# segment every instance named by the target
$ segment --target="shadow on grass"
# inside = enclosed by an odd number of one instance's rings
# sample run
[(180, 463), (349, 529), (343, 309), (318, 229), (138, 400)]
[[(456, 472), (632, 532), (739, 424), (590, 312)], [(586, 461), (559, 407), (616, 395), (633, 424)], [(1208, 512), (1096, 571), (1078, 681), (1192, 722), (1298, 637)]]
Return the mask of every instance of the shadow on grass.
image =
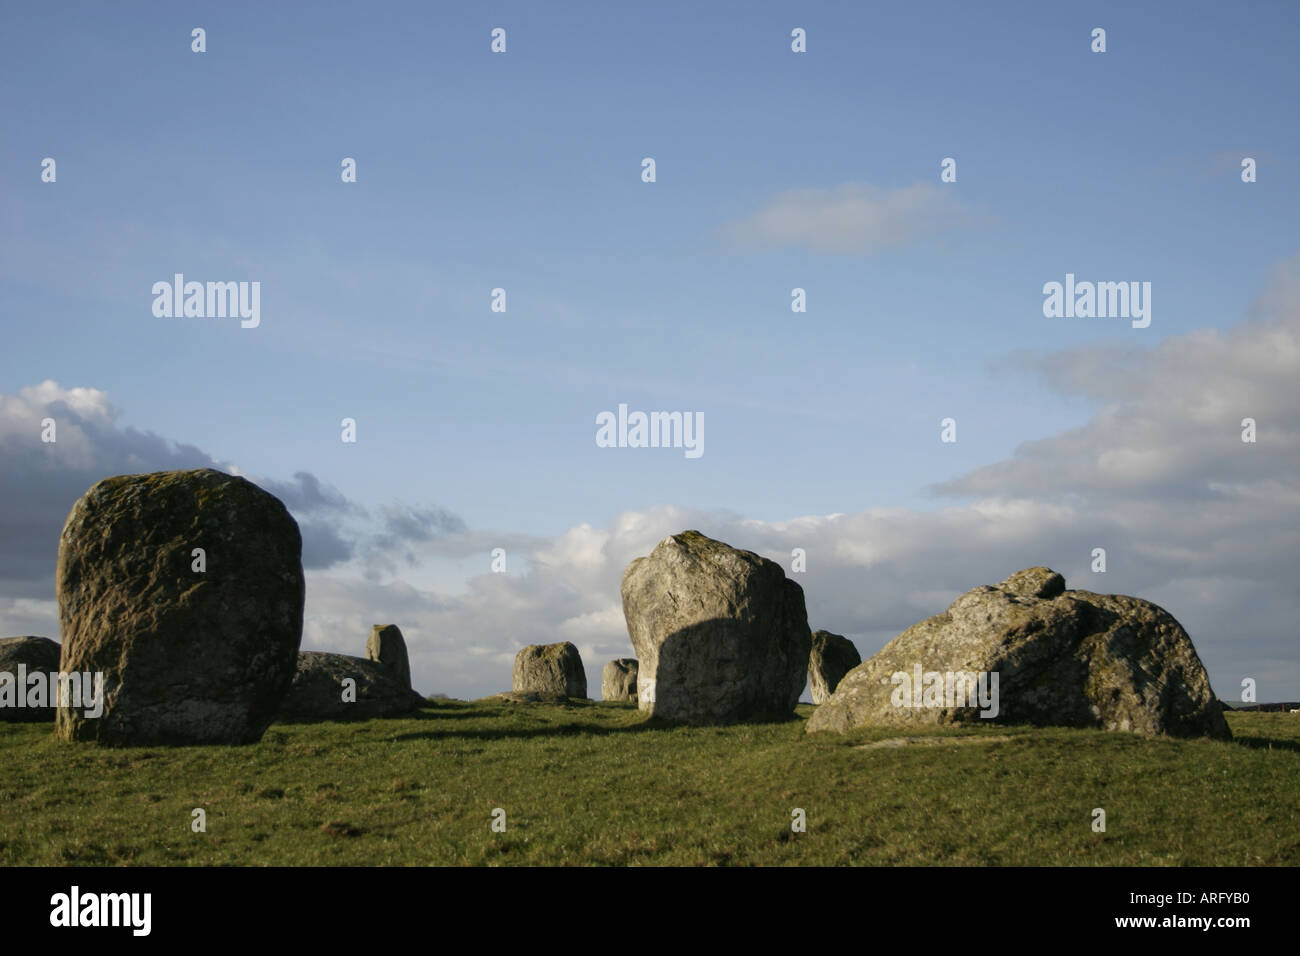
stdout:
[[(391, 739), (395, 741), (427, 739), (431, 740), (456, 739), (500, 740), (514, 738), (524, 739), (580, 735), (605, 736), (663, 732), (683, 729), (685, 725), (654, 717), (650, 717), (632, 724), (612, 725), (582, 719), (576, 715), (568, 720), (564, 714), (560, 723), (535, 726), (510, 725), (475, 729), (450, 728), (443, 730), (416, 731), (394, 735)], [(691, 728), (697, 730), (722, 729), (746, 726), (800, 723), (804, 718), (793, 716), (788, 717), (758, 719), (725, 724), (696, 725)], [(513, 717), (512, 711), (490, 711), (481, 714), (485, 717)], [(419, 714), (418, 719), (436, 721), (445, 715), (428, 712)], [(520, 716), (526, 716), (525, 710)]]
[(650, 722), (632, 725), (615, 727), (586, 724), (565, 724), (553, 726), (488, 728), (473, 730), (449, 729), (444, 731), (432, 730), (397, 734), (389, 739), (393, 741), (426, 740), (503, 740), (512, 738), (529, 739), (541, 737), (557, 737), (582, 735), (603, 736), (618, 734), (631, 734), (648, 731), (667, 729), (671, 725), (647, 726)]
[[(803, 723), (807, 714), (795, 713), (697, 725), (686, 725), (653, 716), (630, 723), (611, 724), (607, 722), (613, 716), (632, 715), (638, 712), (635, 702), (604, 702), (580, 699), (502, 702), (487, 698), (478, 701), (430, 702), (412, 712), (387, 716), (343, 714), (278, 718), (271, 726), (308, 726), (322, 724), (358, 725), (376, 721), (402, 721), (424, 723), (462, 722), (469, 719), (490, 722), (498, 725), (477, 728), (451, 727), (398, 733), (386, 739), (393, 741), (428, 739), (492, 740), (590, 734), (597, 736), (665, 731), (691, 726), (697, 730), (722, 730), (735, 727)], [(549, 721), (529, 726), (535, 720)]]
[(500, 713), (490, 709), (472, 708), (453, 710), (437, 710), (430, 708), (424, 708), (405, 716), (406, 719), (425, 720), (453, 720), (487, 718)]
[(499, 715), (501, 711), (478, 708), (450, 708), (443, 710), (427, 705), (410, 713), (385, 715), (379, 714), (339, 714), (316, 716), (306, 716), (278, 717), (271, 726), (303, 726), (327, 723), (358, 724), (376, 720), (448, 720), (488, 718)]
[(387, 715), (378, 714), (364, 715), (347, 714), (320, 716), (309, 716), (277, 717), (268, 729), (268, 733), (276, 727), (305, 727), (325, 724), (358, 725), (374, 721), (402, 720), (419, 719), (419, 712), (414, 712), (409, 714)]
[(1233, 743), (1254, 749), (1287, 751), (1300, 753), (1300, 742), (1292, 740), (1252, 736), (1234, 736)]

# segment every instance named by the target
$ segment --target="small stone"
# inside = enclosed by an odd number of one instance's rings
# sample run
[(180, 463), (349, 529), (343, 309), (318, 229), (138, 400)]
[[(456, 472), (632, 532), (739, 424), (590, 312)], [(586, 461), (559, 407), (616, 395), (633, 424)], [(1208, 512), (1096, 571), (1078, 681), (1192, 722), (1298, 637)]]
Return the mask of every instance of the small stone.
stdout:
[(820, 705), (829, 698), (843, 677), (861, 663), (860, 655), (853, 642), (842, 636), (821, 630), (813, 632), (808, 674), (813, 703)]
[[(10, 674), (13, 703), (9, 705), (6, 690), (0, 690), (0, 722), (27, 722), (54, 721), (56, 716), (57, 686), (61, 650), (58, 643), (45, 637), (26, 636), (0, 639), (0, 674)], [(48, 706), (35, 707), (17, 706), (20, 695), (25, 695), (26, 688), (19, 683), (20, 674), (29, 676), (34, 673), (46, 674), (46, 698)]]
[(390, 624), (373, 626), (366, 645), (366, 655), (369, 660), (381, 662), (392, 671), (396, 680), (409, 689), (411, 685), (409, 658), (406, 645), (402, 633), (398, 627)]
[(637, 701), (638, 660), (634, 658), (613, 659), (605, 665), (602, 674), (602, 699), (606, 701)]
[(529, 645), (518, 652), (514, 662), (512, 690), (516, 693), (534, 693), (544, 695), (559, 695), (574, 698), (587, 698), (586, 674), (577, 647), (569, 642), (543, 645)]
[[(277, 720), (289, 722), (319, 720), (354, 720), (406, 716), (419, 709), (425, 703), (422, 697), (397, 679), (391, 668), (380, 662), (348, 655), (309, 651), (298, 654), (294, 680), (277, 716)], [(351, 679), (355, 684), (346, 688), (344, 681)]]

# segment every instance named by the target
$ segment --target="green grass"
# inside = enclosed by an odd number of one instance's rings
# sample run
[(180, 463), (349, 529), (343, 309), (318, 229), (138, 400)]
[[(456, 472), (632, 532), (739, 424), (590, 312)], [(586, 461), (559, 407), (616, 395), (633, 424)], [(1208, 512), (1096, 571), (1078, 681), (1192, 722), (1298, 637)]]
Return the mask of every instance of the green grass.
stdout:
[[(244, 747), (106, 749), (55, 741), (49, 724), (0, 726), (0, 865), (658, 864), (1267, 865), (1300, 863), (1300, 716), (1285, 714), (1229, 713), (1235, 742), (1157, 740), (1097, 731), (1011, 727), (925, 733), (964, 742), (866, 748), (862, 744), (900, 737), (897, 731), (804, 735), (805, 705), (790, 722), (711, 728), (673, 728), (647, 723), (631, 704), (517, 705), (439, 701), (410, 719), (272, 726), (260, 744)], [(206, 808), (207, 833), (191, 832), (191, 810)], [(498, 806), (506, 811), (507, 832), (491, 832), (491, 814)], [(806, 810), (807, 833), (791, 832), (791, 810)], [(1094, 807), (1106, 809), (1106, 833), (1092, 832)]]

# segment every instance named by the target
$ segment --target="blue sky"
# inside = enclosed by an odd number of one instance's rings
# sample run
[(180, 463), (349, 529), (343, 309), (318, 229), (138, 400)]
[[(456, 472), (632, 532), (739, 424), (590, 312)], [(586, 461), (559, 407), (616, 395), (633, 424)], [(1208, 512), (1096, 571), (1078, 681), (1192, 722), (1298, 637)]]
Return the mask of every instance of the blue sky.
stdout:
[[(555, 539), (577, 526), (613, 527), (621, 513), (669, 508), (768, 523), (886, 508), (918, 514), (977, 501), (978, 493), (933, 496), (930, 487), (1016, 456), (1019, 445), (1088, 425), (1107, 397), (1059, 393), (1019, 356), (1101, 346), (1135, 350), (1240, 321), (1296, 249), (1295, 5), (1289, 4), (927, 4), (371, 4), (334, 14), (311, 5), (222, 3), (8, 7), (0, 42), (4, 135), (0, 145), (1, 393), (48, 381), (103, 391), (120, 414), (113, 422), (191, 445), (256, 477), (310, 472), (354, 503), (447, 509), (477, 534)], [(883, 226), (872, 248), (829, 250), (778, 237), (763, 246), (745, 242), (746, 224), (794, 189), (832, 198), (848, 187), (884, 197), (921, 185), (926, 205)], [(1124, 319), (1044, 319), (1042, 285), (1070, 271), (1082, 279), (1152, 282), (1152, 326), (1133, 330)], [(706, 453), (695, 461), (672, 449), (597, 449), (594, 416), (618, 407), (704, 412)], [(190, 279), (261, 281), (262, 324), (153, 316), (151, 285), (178, 272)], [(418, 586), (458, 593), (480, 561), (465, 554), (422, 554)], [(957, 590), (1006, 575), (972, 566)], [(1240, 156), (1259, 160), (1259, 182), (1240, 182)], [(958, 419), (957, 444), (938, 442), (940, 418)], [(357, 445), (339, 442), (341, 418), (357, 419)], [(491, 28), (507, 29), (507, 53), (489, 52)], [(790, 52), (791, 28), (807, 29), (808, 53)], [(957, 159), (957, 183), (938, 182), (943, 157)], [(790, 312), (791, 288), (807, 289), (808, 313)], [(508, 313), (489, 311), (492, 288), (507, 289)], [(207, 29), (207, 53), (190, 52), (190, 29)], [(358, 183), (340, 182), (342, 158), (357, 159)], [(1090, 52), (1090, 30), (1107, 29), (1107, 53)], [(57, 183), (40, 182), (44, 156), (57, 160)], [(640, 181), (644, 156), (656, 158), (657, 182)]]

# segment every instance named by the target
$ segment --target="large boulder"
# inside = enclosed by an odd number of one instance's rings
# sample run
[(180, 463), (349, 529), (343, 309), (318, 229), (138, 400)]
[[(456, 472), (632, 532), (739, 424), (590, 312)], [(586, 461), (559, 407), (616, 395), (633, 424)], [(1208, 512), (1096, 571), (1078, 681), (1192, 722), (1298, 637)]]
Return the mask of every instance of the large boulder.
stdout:
[[(61, 653), (59, 643), (44, 637), (27, 636), (21, 637), (0, 638), (0, 722), (26, 722), (51, 721), (55, 719), (57, 698), (51, 690), (56, 687)], [(41, 673), (42, 692), (45, 706), (25, 706), (31, 699), (26, 691), (31, 687), (30, 676)]]
[(389, 668), (398, 682), (409, 689), (411, 685), (410, 668), (407, 650), (402, 633), (396, 625), (374, 625), (366, 643), (366, 657), (370, 660), (380, 662)]
[(913, 625), (845, 677), (829, 700), (815, 711), (805, 727), (810, 732), (872, 726), (907, 726), (989, 722), (1100, 728), (1152, 735), (1230, 739), (1230, 733), (1205, 671), (1186, 632), (1172, 616), (1158, 606), (1138, 598), (1065, 589), (1063, 576), (1040, 566), (1018, 572), (996, 586), (980, 586), (962, 595), (944, 612)]
[(624, 572), (621, 590), (626, 623), (639, 663), (639, 707), (665, 719), (688, 724), (709, 724), (789, 716), (796, 706), (806, 678), (811, 642), (802, 588), (787, 578), (778, 564), (751, 552), (739, 550), (692, 530), (664, 538), (649, 556), (633, 560)]
[(72, 707), (59, 707), (56, 729), (60, 738), (114, 744), (243, 744), (257, 741), (271, 722), (293, 678), (303, 619), (304, 588), (299, 527), (279, 500), (247, 480), (210, 469), (118, 476), (100, 481), (73, 505), (62, 532), (55, 577), (63, 639), (61, 670), (103, 673), (105, 701), (98, 720)]
[(812, 646), (809, 660), (808, 677), (813, 703), (819, 705), (826, 701), (846, 674), (861, 663), (861, 657), (854, 643), (843, 636), (821, 630), (812, 633)]
[(632, 658), (610, 660), (603, 669), (601, 685), (602, 699), (606, 701), (636, 701), (638, 696), (637, 684), (638, 672), (638, 661)]
[(518, 652), (514, 661), (512, 689), (515, 694), (560, 695), (565, 697), (586, 699), (587, 695), (586, 675), (577, 647), (569, 642), (542, 645), (529, 645)]
[[(378, 661), (342, 654), (307, 651), (299, 653), (293, 681), (276, 717), (283, 722), (364, 719), (409, 715), (426, 703), (421, 696), (399, 680), (390, 667)], [(344, 683), (349, 679), (355, 682), (352, 686)]]

